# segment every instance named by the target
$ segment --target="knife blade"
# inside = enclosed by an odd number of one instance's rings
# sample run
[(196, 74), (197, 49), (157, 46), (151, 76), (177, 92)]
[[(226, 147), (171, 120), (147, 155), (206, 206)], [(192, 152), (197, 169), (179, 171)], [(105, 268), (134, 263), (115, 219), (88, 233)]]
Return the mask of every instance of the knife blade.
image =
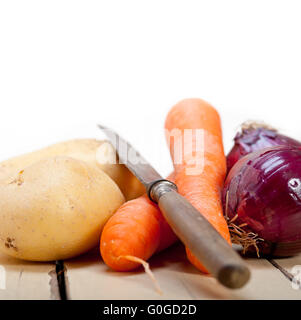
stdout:
[(143, 158), (141, 154), (132, 147), (130, 143), (125, 140), (115, 132), (110, 129), (98, 124), (98, 126), (105, 134), (118, 153), (119, 163), (125, 164), (128, 168), (141, 182), (146, 187), (154, 181), (163, 179), (157, 171)]
[(139, 152), (134, 149), (130, 143), (125, 140), (114, 131), (101, 125), (97, 125), (106, 135), (118, 154), (119, 162), (125, 164), (130, 171), (137, 177), (146, 188), (149, 198), (156, 203), (157, 203), (164, 217), (177, 236), (190, 250), (195, 256), (220, 283), (229, 288), (239, 288), (245, 285), (248, 281), (250, 277), (250, 271), (242, 259), (199, 211), (192, 206), (188, 201), (177, 192), (177, 186), (172, 182), (163, 178), (142, 156)]

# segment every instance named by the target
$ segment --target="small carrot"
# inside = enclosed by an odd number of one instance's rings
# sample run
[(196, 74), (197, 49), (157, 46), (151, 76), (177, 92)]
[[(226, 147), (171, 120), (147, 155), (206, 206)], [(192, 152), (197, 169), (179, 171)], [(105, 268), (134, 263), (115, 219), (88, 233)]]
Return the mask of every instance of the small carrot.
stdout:
[[(221, 125), (219, 116), (216, 110), (206, 102), (200, 99), (187, 99), (180, 102), (171, 109), (166, 119), (165, 126), (167, 139), (170, 141), (172, 130), (177, 130), (183, 138), (185, 129), (191, 129), (191, 139), (183, 142), (182, 138), (181, 151), (183, 156), (182, 161), (177, 161), (176, 156), (178, 154), (173, 143), (170, 143), (170, 148), (175, 170), (175, 182), (178, 188), (180, 194), (184, 196), (216, 229), (229, 243), (231, 243), (230, 236), (227, 224), (223, 214), (221, 199), (221, 191), (226, 173), (226, 160), (223, 149)], [(188, 248), (186, 248), (187, 256), (190, 262), (201, 271), (207, 272), (202, 263), (195, 258)], [(197, 148), (197, 131), (194, 129), (201, 129), (203, 134), (203, 146), (199, 151)], [(196, 162), (195, 175), (191, 169), (192, 161)], [(186, 152), (189, 146), (192, 152)], [(197, 170), (199, 165), (199, 171)]]
[[(102, 232), (100, 244), (100, 251), (104, 261), (108, 266), (117, 271), (129, 271), (135, 269), (149, 259), (155, 253), (167, 248), (178, 240), (176, 236), (171, 229), (165, 220), (156, 204), (149, 200), (146, 194), (138, 198), (130, 201), (122, 205), (112, 217), (107, 222)], [(167, 178), (172, 179), (172, 175)]]

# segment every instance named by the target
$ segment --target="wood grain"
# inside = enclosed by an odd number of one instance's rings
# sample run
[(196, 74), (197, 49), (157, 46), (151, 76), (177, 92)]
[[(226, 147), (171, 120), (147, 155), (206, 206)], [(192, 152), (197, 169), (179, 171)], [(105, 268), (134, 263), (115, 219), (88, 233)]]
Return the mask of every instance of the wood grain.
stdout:
[(151, 268), (160, 285), (163, 292), (162, 296), (156, 292), (152, 283), (148, 276), (141, 269), (136, 272), (122, 273), (112, 271), (101, 261), (98, 250), (92, 251), (84, 256), (64, 262), (67, 269), (66, 273), (68, 280), (68, 291), (70, 299), (301, 299), (300, 292), (293, 289), (290, 282), (275, 268), (266, 259), (246, 259), (247, 264), (251, 270), (251, 277), (250, 281), (244, 288), (236, 290), (229, 290), (217, 283), (215, 279), (210, 276), (203, 275), (198, 271), (188, 262), (182, 245), (177, 245), (152, 258), (150, 261)]
[[(229, 290), (217, 283), (215, 279), (210, 276), (203, 275), (187, 261), (183, 245), (178, 244), (155, 256), (150, 261), (150, 265), (163, 291), (163, 295), (158, 294), (148, 276), (140, 268), (137, 272), (121, 273), (112, 271), (101, 261), (98, 249), (81, 256), (64, 262), (66, 269), (65, 275), (68, 297), (72, 299), (187, 299), (290, 299), (301, 300), (301, 290), (293, 289), (292, 284), (283, 273), (264, 259), (249, 259), (245, 260), (251, 271), (251, 280), (244, 288), (236, 290)], [(0, 280), (0, 299), (59, 299), (54, 263), (34, 263), (19, 260), (0, 254), (0, 265), (5, 268), (6, 278), (6, 289), (2, 289)], [(275, 260), (280, 266), (290, 272), (295, 265), (301, 265), (301, 256)]]
[[(53, 299), (58, 299), (56, 280), (55, 266), (54, 263), (39, 263), (22, 261), (5, 255), (0, 253), (0, 264), (1, 268), (0, 277), (0, 284), (3, 283), (2, 279), (4, 278), (4, 286), (0, 287), (0, 300), (17, 299), (29, 300), (34, 299), (44, 300)], [(2, 275), (4, 271), (5, 275)], [(50, 283), (51, 280), (52, 286)]]

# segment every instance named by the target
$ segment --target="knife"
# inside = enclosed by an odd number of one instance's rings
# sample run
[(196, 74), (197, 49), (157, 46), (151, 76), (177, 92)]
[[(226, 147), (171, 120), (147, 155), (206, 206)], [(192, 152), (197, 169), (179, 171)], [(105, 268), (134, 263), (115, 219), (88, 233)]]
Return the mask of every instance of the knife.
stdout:
[(164, 217), (174, 232), (178, 237), (190, 250), (194, 255), (219, 282), (225, 286), (233, 289), (240, 288), (246, 284), (250, 277), (250, 271), (242, 259), (199, 211), (192, 206), (188, 201), (177, 192), (177, 186), (172, 182), (162, 177), (132, 146), (125, 140), (112, 130), (101, 125), (97, 125), (106, 135), (117, 151), (120, 163), (125, 164), (130, 171), (135, 175), (146, 188), (148, 196), (153, 202), (157, 203)]

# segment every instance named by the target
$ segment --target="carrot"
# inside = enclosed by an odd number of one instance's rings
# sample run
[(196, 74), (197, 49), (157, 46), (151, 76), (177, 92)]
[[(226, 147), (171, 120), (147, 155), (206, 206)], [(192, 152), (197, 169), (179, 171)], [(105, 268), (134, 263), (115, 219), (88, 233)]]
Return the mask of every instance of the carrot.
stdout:
[[(167, 248), (178, 240), (176, 236), (165, 220), (156, 204), (149, 200), (146, 194), (138, 198), (127, 202), (121, 206), (113, 216), (109, 219), (104, 228), (101, 237), (100, 246), (100, 250), (103, 260), (108, 266), (117, 271), (129, 271), (135, 269), (149, 259), (155, 253)], [(171, 175), (168, 179), (172, 179)]]
[[(165, 124), (166, 134), (167, 139), (171, 142), (175, 142), (177, 138), (170, 139), (172, 131), (176, 128), (183, 138), (185, 129), (192, 129), (192, 133), (190, 141), (182, 139), (181, 152), (183, 156), (182, 162), (175, 159), (178, 152), (175, 148), (173, 143), (170, 143), (170, 148), (175, 170), (175, 182), (178, 188), (180, 194), (184, 196), (216, 229), (230, 244), (230, 236), (227, 224), (223, 214), (221, 199), (221, 191), (226, 173), (226, 160), (223, 149), (221, 125), (219, 116), (216, 110), (205, 101), (198, 99), (187, 99), (180, 102), (172, 108), (167, 116)], [(207, 272), (202, 263), (195, 258), (188, 248), (186, 248), (187, 256), (190, 262), (201, 271)], [(193, 129), (202, 129), (203, 135), (203, 144), (202, 149), (197, 150), (197, 131)], [(187, 152), (188, 147), (191, 147), (192, 152)], [(192, 167), (192, 160), (197, 164)]]

